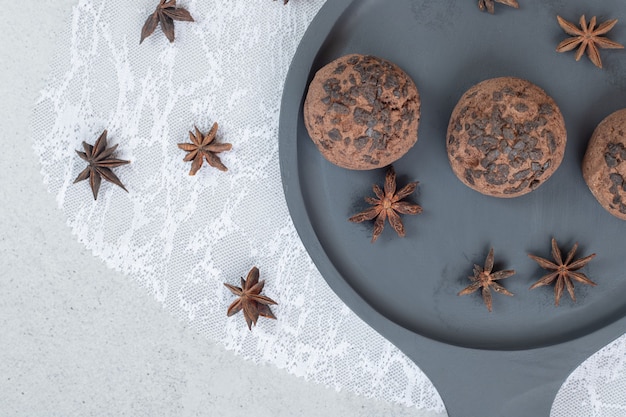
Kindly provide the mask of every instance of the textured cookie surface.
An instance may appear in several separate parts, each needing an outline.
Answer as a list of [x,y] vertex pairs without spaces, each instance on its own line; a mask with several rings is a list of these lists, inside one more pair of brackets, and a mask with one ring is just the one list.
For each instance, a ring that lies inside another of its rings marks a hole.
[[310,84],[304,106],[305,125],[311,138],[326,159],[341,167],[357,170],[367,170],[386,166],[403,156],[417,142],[417,133],[420,116],[420,100],[418,91],[414,83],[403,70],[391,62],[372,56],[354,54],[339,58],[319,70]]
[[553,99],[537,86],[525,80],[510,77],[485,80],[469,89],[462,97],[453,111],[447,133],[447,148],[449,160],[456,176],[467,186],[486,195],[505,198],[517,197],[535,190],[554,173],[562,161],[566,144],[566,131],[562,114]]
[[583,177],[593,194],[601,205],[611,214],[626,221],[626,108],[612,114],[602,121],[595,130],[589,143],[583,162]]

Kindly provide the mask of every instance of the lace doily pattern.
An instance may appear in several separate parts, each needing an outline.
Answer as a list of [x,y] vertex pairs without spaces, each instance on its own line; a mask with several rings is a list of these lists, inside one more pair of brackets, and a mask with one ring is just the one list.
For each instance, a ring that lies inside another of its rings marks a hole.
[[[34,110],[35,150],[42,164],[42,175],[77,238],[109,266],[140,282],[163,306],[207,337],[257,363],[267,363],[335,389],[345,389],[366,396],[440,412],[445,410],[439,395],[426,376],[410,360],[358,318],[330,290],[311,261],[290,220],[282,190],[278,159],[278,120],[283,83],[298,42],[324,0],[291,1],[287,6],[270,0],[232,1],[179,1],[195,17],[196,23],[176,22],[176,41],[171,45],[159,29],[139,46],[141,26],[154,8],[155,1],[79,0],[73,11],[71,26],[52,69],[52,74]],[[621,338],[594,356],[572,375],[557,398],[553,415],[613,416],[626,414],[626,339]],[[273,309],[279,320],[262,320],[251,333],[240,316],[227,319],[225,311],[233,298],[222,282],[236,283],[255,264],[267,282],[264,292],[280,303]],[[110,145],[119,144],[117,156],[132,163],[115,169],[129,193],[104,181],[96,202],[86,182],[71,184],[85,164],[75,153],[83,140],[91,143],[106,128]],[[188,176],[189,168],[176,144],[188,140],[188,132],[196,125],[205,133],[215,121],[219,121],[218,141],[232,143],[234,148],[220,157],[229,170],[226,174],[205,165],[194,177]],[[582,404],[589,405],[581,415],[578,407]]]

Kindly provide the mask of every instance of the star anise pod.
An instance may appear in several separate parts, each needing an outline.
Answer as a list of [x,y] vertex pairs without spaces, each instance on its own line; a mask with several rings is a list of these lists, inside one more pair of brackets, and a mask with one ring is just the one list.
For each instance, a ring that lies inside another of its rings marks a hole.
[[519,8],[519,4],[518,4],[517,0],[479,0],[478,3],[479,9],[482,11],[487,11],[493,15],[495,11],[495,2],[503,4],[515,8]]
[[204,158],[209,165],[222,171],[228,171],[227,166],[226,168],[217,154],[222,152],[231,150],[233,146],[229,143],[219,144],[214,143],[219,125],[215,122],[209,132],[205,137],[195,126],[195,133],[189,132],[191,143],[179,143],[178,147],[188,153],[183,160],[186,162],[193,161],[189,175],[194,176],[203,164]]
[[588,285],[594,286],[598,285],[592,281],[584,274],[578,271],[596,256],[595,253],[575,261],[573,261],[574,256],[578,247],[578,243],[576,243],[567,255],[565,261],[563,261],[562,255],[555,239],[553,237],[551,242],[552,248],[552,255],[556,263],[554,263],[543,258],[529,254],[528,256],[539,264],[543,268],[549,270],[554,271],[543,277],[529,288],[532,289],[551,284],[556,280],[555,289],[555,305],[558,306],[564,287],[567,289],[572,300],[576,301],[573,284],[572,280]]
[[492,300],[491,289],[498,293],[513,297],[513,294],[507,290],[496,281],[507,278],[515,274],[515,270],[505,270],[496,272],[492,272],[494,264],[494,249],[492,248],[486,258],[484,268],[474,264],[473,275],[468,277],[472,283],[467,287],[458,293],[459,296],[470,294],[482,287],[482,297],[485,304],[490,312],[492,311]]
[[408,184],[396,193],[396,176],[394,168],[390,166],[386,174],[384,189],[384,193],[377,184],[373,186],[373,190],[377,198],[366,197],[364,200],[373,206],[349,218],[351,222],[358,223],[374,219],[376,219],[372,238],[371,242],[374,243],[383,231],[386,219],[388,219],[390,224],[400,237],[405,237],[405,230],[401,219],[398,213],[412,215],[416,215],[422,213],[422,207],[416,204],[401,201],[415,191],[419,182],[412,182]]
[[257,321],[260,316],[272,319],[277,319],[270,309],[270,305],[278,305],[275,301],[266,296],[260,295],[263,289],[265,284],[264,280],[259,281],[259,268],[253,267],[249,272],[246,279],[241,278],[241,288],[225,283],[224,284],[233,294],[239,297],[228,307],[227,316],[229,317],[243,310],[243,314],[250,331],[253,323],[256,326]]
[[155,12],[148,17],[142,29],[140,43],[154,32],[159,22],[162,30],[170,42],[175,42],[174,20],[194,22],[194,19],[186,9],[176,7],[176,0],[160,0]]
[[609,32],[615,25],[618,21],[617,19],[609,20],[601,24],[596,28],[597,21],[595,15],[587,25],[585,15],[582,15],[579,22],[581,28],[576,27],[573,23],[567,21],[559,16],[557,16],[558,23],[566,33],[573,36],[562,41],[557,47],[557,52],[565,52],[570,51],[578,47],[576,55],[576,61],[580,60],[582,56],[586,51],[589,58],[597,67],[602,68],[602,62],[598,48],[609,49],[623,49],[624,46],[605,37],[601,36]]
[[104,130],[93,146],[82,141],[84,152],[76,150],[78,156],[89,164],[77,177],[74,182],[75,183],[86,180],[88,177],[95,201],[97,198],[102,178],[117,185],[126,191],[128,191],[111,169],[122,165],[129,164],[131,161],[116,159],[111,157],[119,145],[107,148],[107,130]]

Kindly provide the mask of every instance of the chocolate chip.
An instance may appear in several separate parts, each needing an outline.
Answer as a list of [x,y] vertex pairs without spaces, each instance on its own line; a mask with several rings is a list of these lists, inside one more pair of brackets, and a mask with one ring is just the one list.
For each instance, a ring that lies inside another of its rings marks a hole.
[[475,125],[472,125],[468,131],[468,134],[471,136],[476,136],[481,135],[485,132],[484,131],[474,124]]
[[370,155],[364,155],[363,158],[362,158],[364,162],[374,165],[378,165],[380,161],[376,159],[375,159]]
[[392,74],[389,74],[386,79],[385,84],[384,83],[385,88],[390,89],[397,88],[399,85],[398,77]]
[[532,181],[531,182],[529,186],[530,189],[533,190],[537,189],[541,183],[542,182],[536,179]]
[[358,150],[361,150],[366,146],[370,139],[366,136],[362,136],[360,137],[355,139],[353,142],[354,147]]
[[539,114],[546,115],[551,115],[554,113],[554,109],[552,105],[548,103],[543,103],[545,104],[541,104],[539,110]]
[[624,183],[624,179],[620,174],[614,173],[612,174],[610,174],[610,179],[612,183],[620,186]]
[[466,181],[472,185],[475,185],[475,183],[471,169],[467,168],[465,171],[465,177]]
[[500,141],[499,148],[501,152],[505,154],[509,154],[510,153],[512,149],[509,145],[507,141],[503,139],[503,140]]
[[533,161],[537,161],[542,159],[543,157],[543,151],[540,149],[536,148],[529,152],[530,159]]
[[513,177],[515,181],[519,181],[525,178],[530,174],[531,170],[529,169],[525,169],[514,174]]
[[353,118],[355,122],[359,125],[365,125],[369,121],[371,117],[371,113],[367,111],[368,110],[358,107],[356,107],[353,113]]
[[334,74],[342,74],[345,70],[348,67],[344,64],[341,64],[335,69]]
[[509,166],[505,164],[494,165],[490,166],[485,174],[485,180],[489,183],[495,185],[501,185],[506,183],[509,172]]
[[523,163],[523,162],[521,159],[517,158],[510,160],[510,166],[516,169],[521,167]]
[[605,152],[605,161],[606,165],[610,168],[613,168],[617,166],[619,164],[618,163],[617,159],[607,152],[606,154]]
[[507,140],[511,140],[511,141],[515,140],[515,135],[513,130],[509,127],[506,127],[502,129],[502,136]]
[[352,65],[356,65],[359,61],[359,56],[356,55],[348,59],[348,64]]
[[343,139],[341,134],[339,130],[335,128],[336,129],[333,129],[328,132],[328,136],[329,136],[331,140],[336,141],[340,141]]
[[553,154],[556,152],[557,147],[556,143],[556,139],[554,135],[551,131],[546,131],[545,134],[547,137],[548,141],[548,145],[550,153]]
[[521,113],[527,112],[529,109],[527,105],[523,103],[518,103],[514,105],[515,110],[516,110]]

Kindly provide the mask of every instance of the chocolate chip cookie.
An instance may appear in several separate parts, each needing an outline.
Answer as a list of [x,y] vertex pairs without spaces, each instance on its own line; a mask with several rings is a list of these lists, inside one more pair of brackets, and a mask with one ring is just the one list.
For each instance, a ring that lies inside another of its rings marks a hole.
[[417,134],[420,117],[420,97],[415,84],[405,72],[396,65],[386,60],[372,56],[352,54],[340,58],[325,66],[317,72],[309,87],[304,106],[304,118],[306,127],[311,138],[325,158],[334,164],[344,168],[356,170],[367,170],[387,166],[406,154],[417,141]]
[[582,166],[584,179],[593,194],[598,201],[609,213],[621,219],[626,220],[626,109],[622,109],[610,115],[599,124],[593,134],[584,157]]
[[510,77],[485,80],[469,89],[462,97],[454,109],[449,124],[447,135],[447,148],[449,160],[455,175],[470,188],[489,196],[508,198],[524,195],[536,189],[554,173],[562,161],[566,145],[566,129],[562,114],[553,99],[540,88],[526,80]]

